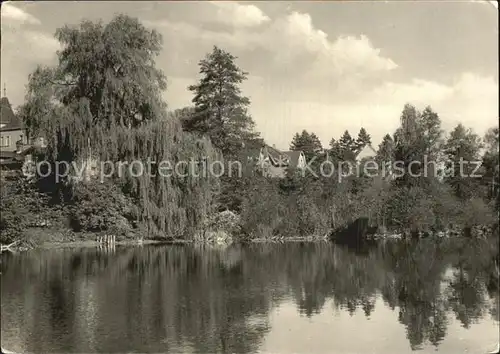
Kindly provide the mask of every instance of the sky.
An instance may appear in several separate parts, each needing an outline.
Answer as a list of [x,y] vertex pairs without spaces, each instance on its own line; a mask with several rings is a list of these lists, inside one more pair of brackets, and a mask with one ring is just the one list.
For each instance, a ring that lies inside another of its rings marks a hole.
[[287,150],[294,134],[305,129],[316,134],[326,147],[331,138],[338,139],[346,129],[354,136],[364,126],[376,146],[385,134],[394,132],[399,123],[399,117],[405,103],[411,103],[422,111],[429,104],[440,116],[445,130],[449,131],[460,122],[482,136],[489,127],[498,126],[499,99],[498,64],[498,11],[486,1],[433,1],[265,2],[122,2],[115,1],[69,2],[5,2],[1,8],[1,80],[12,106],[22,105],[29,74],[39,65],[55,65],[57,61],[56,51],[60,48],[53,36],[56,29],[66,24],[77,25],[84,19],[108,21],[119,12],[139,18],[146,27],[157,29],[163,36],[163,49],[156,63],[168,76],[168,88],[164,96],[170,110],[190,105],[193,95],[186,88],[198,80],[198,62],[216,45],[236,56],[238,65],[249,74],[241,90],[251,101],[250,111],[258,130],[267,143]]

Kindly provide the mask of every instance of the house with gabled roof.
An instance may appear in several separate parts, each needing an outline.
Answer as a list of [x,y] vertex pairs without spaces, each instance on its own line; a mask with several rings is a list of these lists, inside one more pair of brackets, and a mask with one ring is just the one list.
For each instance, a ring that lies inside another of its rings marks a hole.
[[257,163],[265,176],[272,177],[285,177],[287,169],[303,169],[307,165],[304,153],[301,151],[281,151],[273,146],[265,145],[260,151]]
[[18,154],[19,147],[27,142],[25,130],[21,120],[14,113],[8,98],[4,96],[0,100],[0,107],[1,111],[0,116],[0,165],[4,168],[12,169],[11,168],[17,169],[21,167],[24,161],[24,156]]
[[375,158],[377,151],[372,145],[373,144],[367,144],[356,154],[356,158],[359,162],[360,161],[363,159],[368,159],[366,158],[372,159],[370,158]]
[[27,158],[29,159],[34,146],[43,148],[45,145],[44,139],[39,138],[34,141],[29,141],[26,130],[22,121],[13,111],[12,107],[4,92],[4,96],[0,100],[0,106],[1,110],[0,119],[0,164],[2,168],[13,169],[19,169],[23,164]]
[[1,152],[15,152],[17,149],[18,142],[25,143],[27,142],[26,135],[22,120],[17,117],[14,113],[7,97],[1,97],[0,102],[1,107],[0,122],[0,148]]

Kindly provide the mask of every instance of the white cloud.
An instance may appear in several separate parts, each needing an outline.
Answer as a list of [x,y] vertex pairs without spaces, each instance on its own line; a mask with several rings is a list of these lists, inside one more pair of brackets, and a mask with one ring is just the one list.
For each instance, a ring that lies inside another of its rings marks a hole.
[[24,86],[27,82],[28,74],[32,72],[38,65],[49,65],[55,63],[56,59],[56,50],[59,49],[59,43],[52,37],[42,32],[20,28],[6,27],[2,26],[2,48],[1,73],[2,81],[6,83],[8,96],[13,105],[17,105],[22,103],[24,95]]
[[[338,138],[346,128],[354,135],[364,126],[372,136],[376,145],[386,133],[392,133],[399,124],[399,116],[405,103],[409,102],[421,109],[430,104],[440,115],[445,128],[449,130],[460,121],[481,135],[489,127],[498,124],[498,84],[494,79],[465,73],[449,84],[429,80],[417,79],[395,82],[391,75],[399,66],[365,35],[334,37],[317,28],[308,14],[293,12],[271,19],[254,5],[242,5],[231,2],[207,3],[205,9],[193,22],[142,22],[158,27],[164,36],[165,48],[158,63],[166,71],[170,85],[165,97],[172,109],[189,104],[192,96],[186,87],[196,81],[197,63],[215,44],[238,56],[238,64],[252,75],[243,87],[243,93],[252,99],[250,111],[257,123],[257,128],[270,143],[286,149],[295,132],[305,129],[316,132],[325,144],[333,137]],[[32,67],[36,63],[47,63],[53,59],[59,46],[56,40],[42,32],[28,28],[3,33],[2,50],[14,54],[2,62],[2,74],[11,75],[8,81],[17,80],[17,69],[21,64]],[[2,8],[2,27],[7,17],[16,25],[40,23],[37,19],[21,10],[8,13]],[[206,23],[218,23],[230,25],[207,28]]]
[[270,20],[270,18],[261,11],[257,6],[251,5],[243,5],[236,2],[217,2],[215,1],[210,3],[217,7],[216,17],[217,21],[237,27],[251,27],[258,26]]
[[191,41],[191,43],[197,43],[193,46],[190,46],[191,49],[199,44],[203,45],[209,48],[214,45],[219,45],[229,49],[234,48],[244,48],[248,43],[240,40],[242,39],[238,34],[232,33],[211,31],[202,29],[198,26],[183,22],[157,21],[149,21],[145,20],[144,24],[158,28],[162,33],[166,39],[164,42],[169,46],[179,44],[186,48],[186,41]]
[[2,23],[6,23],[8,25],[12,23],[12,22],[34,24],[40,24],[40,21],[38,19],[27,12],[15,6],[14,6],[7,2],[2,5],[1,10],[1,17]]
[[27,62],[34,63],[46,64],[49,59],[55,58],[56,52],[60,47],[59,42],[53,37],[41,31],[26,29],[21,29],[5,28],[2,34],[2,54],[8,53],[9,55],[3,55],[3,59],[8,61],[12,65],[19,61],[20,58]]
[[[187,41],[194,43],[189,51],[206,53],[214,44],[220,46],[240,58],[250,58],[254,56],[253,60],[247,60],[244,69],[258,76],[280,78],[274,81],[293,85],[308,85],[313,81],[317,91],[332,91],[332,83],[336,87],[342,82],[341,91],[356,90],[361,85],[366,85],[368,81],[379,78],[398,67],[394,61],[382,55],[380,49],[376,48],[367,36],[341,36],[337,38],[329,38],[325,32],[314,27],[310,16],[304,13],[292,12],[256,29],[236,28],[229,32],[210,30],[189,23],[164,21],[147,23],[159,28],[170,47],[184,48]],[[242,6],[227,2],[224,6]]]
[[[498,126],[498,111],[499,107],[498,90],[498,83],[491,78],[478,76],[471,73],[464,73],[452,84],[448,85],[430,81],[416,79],[407,83],[388,82],[348,102],[324,103],[313,101],[291,101],[270,99],[269,90],[259,94],[262,90],[258,84],[251,85],[247,93],[254,98],[251,111],[257,122],[258,129],[262,131],[265,138],[281,147],[286,148],[295,132],[305,129],[315,132],[326,146],[332,137],[338,139],[344,130],[349,130],[354,136],[362,126],[371,134],[374,143],[378,144],[386,133],[392,134],[399,125],[399,118],[405,103],[410,103],[422,111],[429,104],[440,116],[444,130],[449,131],[460,122],[482,136],[489,127]],[[296,91],[305,90],[297,87]]]
[[[390,75],[398,66],[393,60],[383,55],[381,50],[374,45],[366,35],[331,38],[323,31],[315,27],[309,14],[293,12],[272,20],[256,29],[237,28],[229,32],[210,31],[187,23],[164,23],[166,42],[177,41],[182,48],[186,42],[195,43],[185,57],[191,58],[192,51],[199,52],[193,56],[199,60],[213,44],[221,46],[245,61],[243,68],[252,74],[243,88],[244,94],[249,96],[252,102],[250,110],[264,138],[282,148],[286,148],[295,132],[305,129],[314,131],[326,145],[332,137],[339,138],[345,129],[356,135],[361,127],[365,127],[372,136],[374,144],[378,144],[385,134],[394,132],[399,123],[399,117],[405,103],[412,103],[420,110],[429,105],[440,114],[445,129],[450,130],[460,121],[482,135],[487,128],[498,124],[498,83],[491,78],[483,77],[470,73],[461,74],[455,82],[448,84],[418,78],[396,82]],[[189,102],[190,93],[183,95],[172,92],[169,96],[173,105]],[[175,86],[181,90],[187,82]],[[182,100],[173,99],[177,95],[182,95]],[[188,65],[194,67],[195,61]]]
[[401,107],[404,103],[409,102],[420,108],[426,105],[431,105],[441,116],[444,128],[449,129],[460,123],[472,128],[482,135],[489,126],[498,125],[498,114],[499,104],[498,93],[499,87],[492,77],[484,77],[469,73],[462,73],[451,86],[434,82],[419,80],[414,80],[409,84],[400,84],[388,83],[376,89],[368,100],[385,104],[393,103]]
[[338,57],[337,62],[337,68],[341,68],[350,67],[351,69],[358,70],[362,68],[367,68],[374,71],[389,71],[398,67],[391,59],[382,57],[380,54],[380,49],[374,48],[367,36],[361,35],[359,39],[355,37],[341,37],[333,43],[330,49],[331,55],[333,58]]
[[[38,25],[34,28],[41,28],[41,23],[37,18],[25,11],[8,3],[4,3],[1,9],[2,25],[2,77],[11,82],[19,80],[19,75],[21,71],[24,73],[26,69],[30,70],[37,64],[47,64],[55,58],[56,51],[59,49],[59,43],[56,39],[42,31],[33,29],[32,25]],[[17,79],[13,79],[17,75]],[[19,69],[23,67],[24,70]]]
[[341,36],[332,41],[328,37],[326,33],[314,27],[310,15],[296,12],[289,15],[274,22],[267,32],[262,33],[260,43],[264,44],[276,54],[274,58],[277,65],[290,64],[300,64],[296,61],[304,61],[309,70],[307,74],[321,77],[333,75],[337,76],[355,74],[361,77],[371,72],[386,72],[398,67],[393,61],[380,55],[380,50],[374,47],[368,38],[363,35],[359,37],[347,36]]
[[407,83],[401,83],[387,82],[375,88],[370,95],[370,99],[375,102],[404,102],[410,100],[416,105],[430,104],[430,103],[444,100],[450,98],[454,93],[454,88],[446,85],[430,81],[418,79],[414,79]]
[[497,82],[491,77],[483,77],[475,75],[471,73],[464,73],[454,85],[454,94],[451,99],[443,102],[442,107],[443,112],[450,112],[450,117],[455,118],[448,123],[455,125],[461,122],[465,125],[472,128],[478,133],[483,134],[486,129],[492,126],[498,126],[499,98],[499,87]]
[[34,57],[41,59],[46,59],[50,58],[55,57],[56,51],[60,49],[60,45],[59,41],[52,36],[50,36],[42,32],[27,30],[23,32],[24,38],[33,52]]

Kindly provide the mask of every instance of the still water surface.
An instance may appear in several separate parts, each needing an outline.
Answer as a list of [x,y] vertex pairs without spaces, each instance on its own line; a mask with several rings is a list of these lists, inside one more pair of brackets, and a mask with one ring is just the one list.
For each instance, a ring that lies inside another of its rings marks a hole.
[[1,319],[2,347],[19,352],[54,353],[129,353],[133,352],[176,353],[395,353],[484,353],[498,344],[498,281],[494,264],[497,248],[483,241],[463,241],[423,241],[417,244],[388,244],[360,253],[331,244],[261,244],[220,249],[196,246],[172,246],[117,247],[113,249],[64,249],[38,250],[16,255],[2,256]]

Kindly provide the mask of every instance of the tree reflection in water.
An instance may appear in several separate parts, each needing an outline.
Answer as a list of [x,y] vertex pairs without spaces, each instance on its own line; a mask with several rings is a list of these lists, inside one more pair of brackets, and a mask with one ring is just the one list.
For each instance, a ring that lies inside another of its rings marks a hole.
[[376,298],[382,298],[385,305],[398,313],[399,322],[405,326],[410,347],[415,350],[428,342],[437,347],[447,334],[448,315],[453,314],[466,329],[488,314],[498,321],[498,279],[495,266],[499,251],[496,242],[470,240],[425,240],[411,244],[402,242],[381,244],[361,254],[333,244],[261,244],[231,247],[223,250],[200,246],[151,246],[139,248],[116,248],[112,254],[95,249],[35,251],[6,258],[2,263],[2,337],[12,335],[9,328],[17,328],[16,334],[28,352],[127,352],[131,350],[146,352],[227,352],[244,353],[257,351],[270,326],[268,317],[271,310],[286,299],[293,299],[300,314],[311,317],[321,312],[328,300],[333,300],[335,309],[353,314],[361,310],[368,319],[375,310]]

